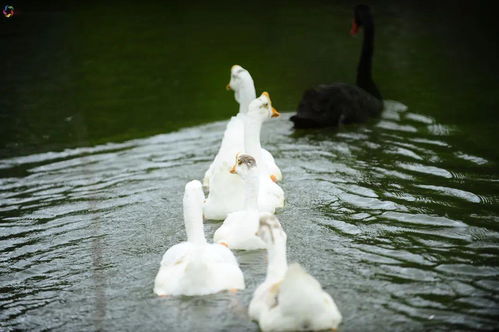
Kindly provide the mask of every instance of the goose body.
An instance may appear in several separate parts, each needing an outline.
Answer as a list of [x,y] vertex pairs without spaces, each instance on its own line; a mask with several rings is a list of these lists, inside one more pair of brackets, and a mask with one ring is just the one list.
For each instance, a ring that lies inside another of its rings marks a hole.
[[[245,115],[247,114],[249,103],[256,98],[254,82],[249,72],[240,66],[234,65],[231,69],[231,78],[227,88],[234,90],[236,100],[239,104],[239,113],[231,118],[225,130],[221,145],[217,154],[214,160],[210,165],[203,178],[203,184],[206,188],[210,188],[210,184],[215,172],[224,162],[229,164],[233,162],[236,153],[244,151],[244,131]],[[267,150],[261,147],[262,161],[261,168],[265,167],[265,171],[277,181],[282,180],[282,174],[273,157]]]
[[292,264],[288,267],[286,257],[286,235],[276,217],[268,214],[261,216],[258,234],[267,245],[268,255],[268,263],[266,279],[255,291],[249,307],[249,317],[258,322],[262,331],[311,331],[336,329],[341,322],[342,317],[332,297],[324,291],[318,281],[310,275],[298,264]]
[[184,208],[184,219],[187,235],[187,241],[180,243],[169,248],[162,258],[159,270],[156,276],[154,286],[154,293],[158,295],[185,295],[190,296],[211,294],[225,290],[244,289],[244,277],[232,252],[226,247],[219,244],[207,243],[204,234],[202,212],[202,205],[204,198],[201,183],[197,181],[191,181],[186,185],[183,202]]
[[230,213],[224,221],[223,225],[214,233],[214,242],[226,245],[231,249],[240,250],[253,250],[264,249],[265,245],[260,238],[255,235],[258,227],[258,222],[260,214],[258,211],[250,211],[244,210]]
[[[240,177],[234,174],[230,174],[230,170],[237,153],[231,157],[231,162],[225,161],[215,168],[210,183],[210,191],[204,207],[204,214],[207,219],[218,220],[224,220],[229,213],[244,210],[244,183]],[[260,143],[260,133],[263,122],[274,116],[278,116],[280,114],[272,108],[270,98],[268,93],[264,92],[261,96],[250,103],[248,112],[245,116],[244,129],[244,150],[239,152],[244,152],[252,155],[255,159],[258,165],[263,165],[262,151]],[[265,167],[260,167],[258,173],[259,182],[258,199],[258,211],[262,211],[274,213],[276,208],[284,207],[284,192],[269,176]]]
[[261,249],[265,248],[265,244],[256,234],[259,226],[258,195],[260,181],[256,161],[252,156],[245,154],[238,155],[236,163],[231,170],[232,173],[237,173],[243,180],[245,188],[245,196],[244,209],[240,211],[230,213],[224,221],[220,228],[215,231],[214,238],[214,242],[223,244],[227,246],[231,249],[250,250]]
[[372,58],[374,51],[374,23],[370,8],[365,5],[357,5],[354,10],[354,19],[352,29],[352,34],[357,33],[359,27],[364,27],[364,37],[360,60],[358,65],[356,85],[337,83],[326,85],[321,85],[305,91],[298,107],[297,113],[290,118],[296,128],[336,127],[340,125],[367,121],[369,118],[378,116],[383,108],[382,97],[372,78]]

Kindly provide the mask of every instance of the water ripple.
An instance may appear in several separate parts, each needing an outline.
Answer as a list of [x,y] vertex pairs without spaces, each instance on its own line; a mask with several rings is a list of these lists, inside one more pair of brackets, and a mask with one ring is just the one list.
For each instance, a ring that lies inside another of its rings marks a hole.
[[446,194],[447,195],[463,199],[464,200],[474,203],[480,203],[481,199],[476,195],[470,192],[453,188],[444,187],[440,186],[426,185],[414,185],[417,187],[421,188],[428,189]]
[[429,166],[416,163],[410,163],[398,162],[397,164],[400,168],[411,171],[419,173],[424,173],[446,178],[452,178],[452,173],[444,169],[437,167],[433,166]]
[[[375,126],[345,127],[334,133],[321,132],[293,133],[286,112],[280,120],[266,122],[262,135],[263,144],[274,156],[284,175],[282,186],[286,194],[286,207],[277,213],[288,235],[288,256],[291,261],[299,261],[333,294],[345,318],[342,330],[360,330],[367,325],[383,330],[427,330],[442,326],[467,330],[497,325],[499,294],[497,259],[499,255],[499,218],[496,212],[498,179],[489,160],[459,147],[459,130],[437,122],[431,117],[411,111],[401,104],[387,100],[387,111]],[[201,178],[217,149],[226,122],[218,122],[143,139],[0,160],[0,251],[0,329],[52,329],[93,330],[100,326],[104,329],[140,329],[157,330],[158,326],[194,331],[209,324],[214,329],[257,331],[257,326],[247,319],[246,309],[253,291],[265,274],[265,259],[262,251],[236,254],[244,271],[248,288],[236,295],[220,294],[204,298],[181,298],[159,299],[152,294],[152,282],[162,255],[168,247],[184,239],[181,200],[184,183],[194,178]],[[211,238],[219,224],[206,221],[207,238]],[[214,321],[209,317],[222,317],[224,324]],[[379,314],[384,316],[382,327],[379,323]]]

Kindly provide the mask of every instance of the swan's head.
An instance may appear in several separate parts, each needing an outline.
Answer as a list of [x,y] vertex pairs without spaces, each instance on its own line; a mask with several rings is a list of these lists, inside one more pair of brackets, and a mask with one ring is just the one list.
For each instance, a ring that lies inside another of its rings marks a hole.
[[238,65],[233,65],[231,68],[231,75],[229,84],[227,84],[226,89],[235,91],[236,93],[240,90],[246,87],[253,86],[253,80],[251,76],[247,70],[242,67]]
[[258,118],[264,121],[270,118],[277,117],[281,115],[276,109],[272,107],[270,96],[268,92],[263,92],[261,96],[253,100],[249,105],[248,115],[252,117]]
[[235,174],[237,174],[244,178],[246,175],[256,169],[256,161],[251,155],[247,154],[237,154],[235,163],[232,168],[231,167],[230,173]]
[[372,15],[371,10],[369,6],[363,4],[359,4],[354,7],[354,16],[350,33],[353,35],[357,34],[359,30],[359,28],[367,24],[372,24]]
[[260,216],[258,232],[255,234],[259,237],[269,246],[270,246],[276,243],[286,241],[286,235],[279,221],[275,215],[268,213],[264,213]]

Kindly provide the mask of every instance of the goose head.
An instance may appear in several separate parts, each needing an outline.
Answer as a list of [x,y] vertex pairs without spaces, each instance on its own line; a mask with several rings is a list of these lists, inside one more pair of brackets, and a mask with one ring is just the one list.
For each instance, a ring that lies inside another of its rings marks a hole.
[[263,92],[261,96],[253,100],[249,105],[248,115],[253,118],[257,118],[263,121],[271,118],[280,116],[280,113],[274,108],[272,106],[271,100],[268,92]]
[[192,180],[185,185],[184,198],[183,202],[185,207],[186,206],[191,209],[195,209],[202,206],[205,197],[203,192],[201,183],[197,180]]
[[264,243],[268,246],[272,246],[278,243],[285,243],[287,237],[279,221],[275,215],[268,213],[263,213],[260,217],[259,223],[259,227],[256,235],[262,239]]
[[360,27],[367,25],[372,24],[372,17],[371,10],[369,6],[362,4],[360,4],[354,7],[354,17],[352,23],[352,27],[350,33],[355,36],[358,32]]
[[231,72],[230,81],[225,88],[228,90],[233,90],[235,93],[235,98],[238,103],[243,103],[241,102],[249,103],[255,96],[253,79],[248,71],[242,67],[238,65],[233,65],[231,68]]
[[230,173],[239,175],[243,178],[246,178],[248,174],[249,174],[255,170],[256,170],[256,161],[251,155],[247,154],[237,154],[236,157],[236,161],[232,168],[230,169]]

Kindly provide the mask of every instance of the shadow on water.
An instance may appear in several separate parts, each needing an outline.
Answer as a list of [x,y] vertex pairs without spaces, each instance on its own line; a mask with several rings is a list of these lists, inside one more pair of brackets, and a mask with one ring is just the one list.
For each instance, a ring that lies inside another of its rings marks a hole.
[[[212,122],[227,119],[237,108],[232,95],[224,90],[230,65],[238,63],[250,69],[259,90],[268,90],[277,109],[293,111],[305,88],[329,81],[353,82],[361,39],[348,36],[352,3],[348,1],[276,2],[146,2],[140,4],[118,1],[72,3],[24,1],[13,3],[18,10],[13,20],[0,19],[2,73],[0,83],[5,98],[0,98],[0,329],[118,330],[222,330],[257,331],[257,325],[248,320],[246,309],[253,291],[266,274],[264,251],[235,253],[245,274],[247,289],[236,294],[223,293],[201,298],[156,298],[152,292],[153,280],[164,250],[184,239],[181,194],[186,181],[201,177],[217,150],[226,122]],[[375,7],[377,30],[374,76],[384,95],[410,106],[404,112],[389,103],[380,119],[334,130],[292,130],[288,113],[263,125],[262,144],[273,154],[284,175],[285,209],[277,213],[288,235],[289,260],[301,262],[335,298],[344,317],[342,331],[495,330],[499,315],[499,248],[497,128],[497,64],[495,12],[484,2],[367,1]],[[205,222],[206,237],[211,238],[219,223]]]

